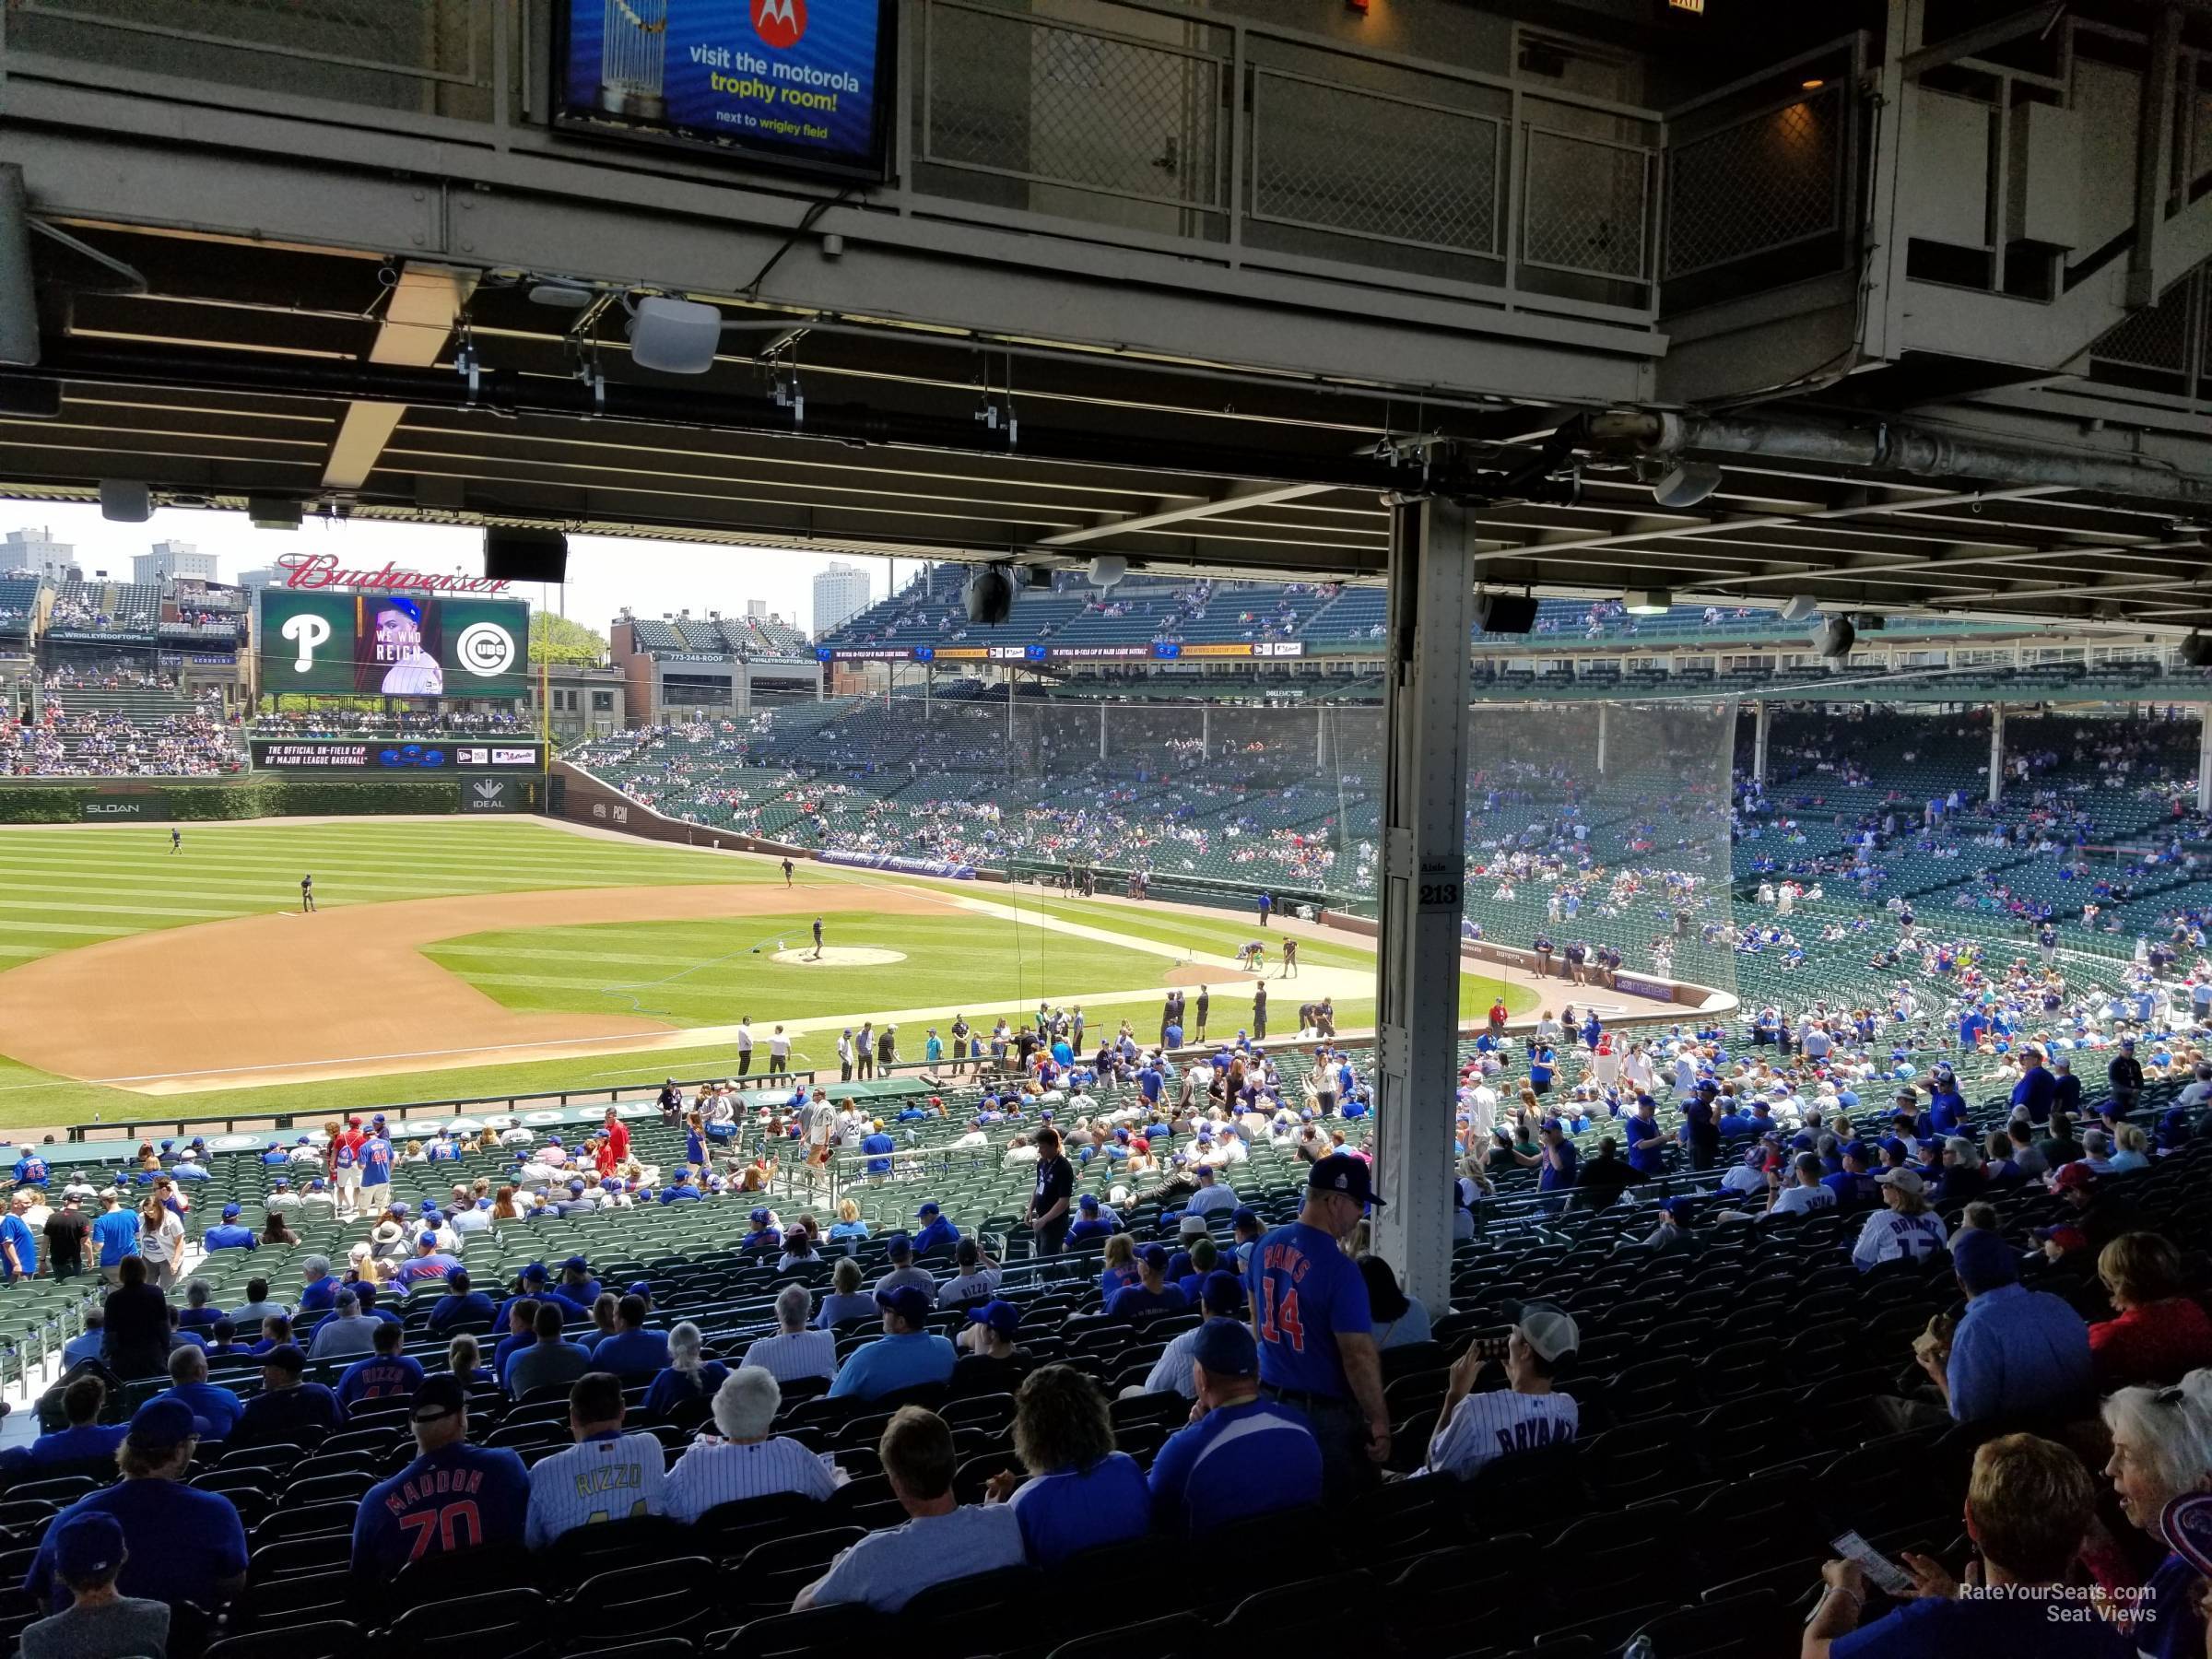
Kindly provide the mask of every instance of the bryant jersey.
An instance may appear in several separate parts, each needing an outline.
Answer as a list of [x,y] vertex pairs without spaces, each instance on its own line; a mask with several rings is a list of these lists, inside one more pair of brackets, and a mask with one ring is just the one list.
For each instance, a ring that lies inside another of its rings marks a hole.
[[1561,1394],[1524,1394],[1507,1390],[1469,1394],[1432,1442],[1428,1461],[1429,1470],[1468,1478],[1487,1464],[1501,1457],[1573,1441],[1579,1427],[1579,1406],[1572,1396]]
[[405,1471],[371,1488],[357,1514],[351,1556],[357,1572],[386,1577],[412,1560],[487,1546],[513,1545],[521,1540],[531,1491],[530,1475],[515,1452],[455,1443],[419,1456]]
[[541,1548],[571,1528],[622,1518],[664,1513],[665,1457],[660,1441],[651,1432],[617,1432],[594,1437],[536,1463],[529,1471],[530,1490],[525,1541],[530,1548]]

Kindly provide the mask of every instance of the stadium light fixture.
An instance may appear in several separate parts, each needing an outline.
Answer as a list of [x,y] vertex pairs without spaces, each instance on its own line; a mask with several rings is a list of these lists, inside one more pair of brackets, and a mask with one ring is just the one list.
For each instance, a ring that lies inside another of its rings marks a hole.
[[1639,617],[1653,617],[1665,616],[1673,606],[1673,596],[1668,590],[1660,589],[1629,590],[1624,595],[1623,607],[1629,615]]

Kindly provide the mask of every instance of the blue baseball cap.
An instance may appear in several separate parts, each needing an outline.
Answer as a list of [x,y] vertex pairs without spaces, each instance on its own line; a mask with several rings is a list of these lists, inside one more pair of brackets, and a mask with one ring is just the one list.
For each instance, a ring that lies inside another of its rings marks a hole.
[[132,1418],[127,1439],[133,1447],[151,1453],[167,1453],[196,1433],[194,1417],[187,1404],[168,1396],[159,1396],[141,1406]]
[[222,1211],[222,1216],[225,1220],[236,1219],[241,1213],[241,1206],[237,1203],[233,1202],[224,1205]]
[[543,1281],[548,1277],[548,1268],[541,1262],[533,1262],[521,1270],[520,1278],[526,1281]]
[[1220,1270],[1207,1273],[1201,1285],[1201,1300],[1205,1312],[1213,1314],[1238,1314],[1243,1312],[1246,1302],[1242,1282],[1235,1273]]
[[1317,1160],[1311,1170],[1307,1184],[1310,1190],[1339,1193],[1364,1206],[1383,1206],[1385,1202],[1372,1194],[1371,1171],[1365,1160],[1347,1153],[1335,1153]]
[[436,1233],[427,1231],[418,1235],[418,1243],[423,1246],[434,1248],[438,1241]]
[[1155,1243],[1145,1248],[1140,1253],[1140,1258],[1144,1265],[1162,1273],[1167,1271],[1172,1259],[1171,1253],[1166,1246]]
[[1096,1194],[1085,1194],[1077,1201],[1079,1208],[1086,1212],[1096,1213],[1100,1207],[1100,1201]]
[[[985,1325],[998,1335],[1010,1339],[1018,1333],[1021,1315],[1018,1305],[1004,1300],[993,1300],[971,1310],[968,1316],[970,1324]],[[910,1288],[919,1296],[919,1288]]]
[[880,1306],[895,1313],[909,1324],[922,1324],[932,1311],[933,1300],[929,1293],[915,1285],[900,1285],[888,1291],[877,1293],[877,1300]]
[[631,1282],[627,1288],[627,1294],[635,1295],[650,1299],[652,1292],[649,1281],[639,1280]]
[[104,1579],[119,1569],[126,1555],[124,1528],[113,1515],[98,1512],[75,1513],[54,1530],[53,1558],[55,1571],[66,1581],[95,1581]]
[[569,1256],[562,1265],[564,1272],[589,1272],[589,1265],[585,1257],[580,1254]]
[[1248,1223],[1256,1224],[1260,1221],[1260,1218],[1255,1210],[1249,1206],[1240,1206],[1232,1212],[1231,1218],[1232,1226],[1241,1226]]
[[757,1226],[765,1226],[770,1222],[771,1212],[766,1207],[757,1207],[750,1212],[749,1220]]
[[1212,1375],[1230,1378],[1243,1378],[1258,1375],[1258,1356],[1253,1335],[1241,1321],[1230,1319],[1214,1319],[1200,1326],[1192,1348],[1193,1359]]
[[928,1219],[941,1215],[941,1207],[935,1200],[928,1200],[924,1202],[917,1211],[915,1217],[919,1219]]
[[394,1201],[387,1206],[391,1212],[401,1215],[405,1215],[410,1213],[410,1205],[406,1201]]

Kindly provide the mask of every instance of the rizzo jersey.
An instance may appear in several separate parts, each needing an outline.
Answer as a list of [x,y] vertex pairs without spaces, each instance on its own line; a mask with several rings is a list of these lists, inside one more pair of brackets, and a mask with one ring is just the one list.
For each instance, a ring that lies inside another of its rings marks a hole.
[[650,1432],[615,1432],[594,1436],[532,1465],[525,1540],[531,1548],[541,1548],[571,1528],[617,1519],[663,1513],[665,1459],[660,1441]]

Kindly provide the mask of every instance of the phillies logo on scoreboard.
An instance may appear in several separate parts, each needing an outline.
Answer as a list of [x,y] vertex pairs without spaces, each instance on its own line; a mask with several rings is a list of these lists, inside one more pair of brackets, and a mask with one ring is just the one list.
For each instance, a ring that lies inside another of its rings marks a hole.
[[787,50],[796,45],[806,33],[808,21],[806,0],[754,0],[753,20],[757,32],[765,44],[777,50]]

